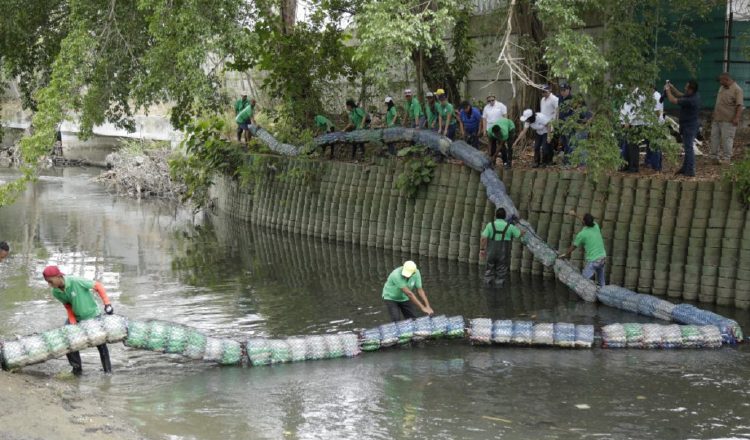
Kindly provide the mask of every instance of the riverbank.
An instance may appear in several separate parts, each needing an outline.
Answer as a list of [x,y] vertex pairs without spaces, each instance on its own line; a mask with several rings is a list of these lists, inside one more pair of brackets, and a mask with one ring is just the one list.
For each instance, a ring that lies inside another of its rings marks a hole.
[[108,411],[92,395],[84,395],[75,387],[74,378],[41,378],[25,373],[16,374],[0,371],[0,388],[4,396],[4,403],[0,407],[0,438],[6,440],[59,439],[122,440],[142,439],[134,429]]

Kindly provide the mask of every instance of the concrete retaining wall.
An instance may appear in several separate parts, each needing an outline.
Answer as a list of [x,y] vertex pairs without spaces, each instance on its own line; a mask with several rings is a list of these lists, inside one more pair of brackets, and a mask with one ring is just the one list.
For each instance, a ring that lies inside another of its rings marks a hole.
[[[601,224],[608,254],[608,281],[641,292],[750,309],[750,214],[741,205],[733,188],[719,182],[682,182],[615,176],[606,178],[597,184],[585,181],[583,174],[572,171],[509,170],[499,173],[520,212],[554,248],[565,249],[581,226],[567,212],[573,208],[580,213],[591,212]],[[434,181],[412,201],[404,198],[394,186],[402,164],[385,162],[378,165],[367,165],[274,158],[274,165],[245,187],[228,178],[218,178],[212,191],[218,209],[239,219],[290,232],[410,253],[478,263],[479,233],[493,215],[493,207],[488,201],[478,173],[459,165],[442,165],[437,168]],[[512,270],[551,277],[553,273],[534,260],[529,252],[519,244],[513,246]],[[581,267],[583,254],[577,250],[572,261]]]

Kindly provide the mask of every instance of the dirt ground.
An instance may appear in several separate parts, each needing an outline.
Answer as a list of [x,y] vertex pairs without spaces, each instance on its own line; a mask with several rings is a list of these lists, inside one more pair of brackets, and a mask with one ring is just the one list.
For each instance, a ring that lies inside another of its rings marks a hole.
[[5,400],[0,407],[0,440],[49,440],[54,439],[65,440],[69,439],[98,440],[130,440],[141,439],[133,429],[98,405],[91,396],[85,396],[73,385],[74,377],[45,379],[24,373],[0,372],[0,390]]

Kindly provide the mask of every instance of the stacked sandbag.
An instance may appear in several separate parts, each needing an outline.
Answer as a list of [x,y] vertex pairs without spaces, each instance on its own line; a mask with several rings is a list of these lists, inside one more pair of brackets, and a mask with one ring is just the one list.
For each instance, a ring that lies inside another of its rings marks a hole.
[[579,270],[568,261],[563,259],[555,259],[553,268],[557,278],[584,300],[590,302],[595,302],[597,297],[597,285],[592,281],[584,277]]
[[214,362],[224,365],[231,365],[238,364],[242,359],[242,348],[239,342],[229,339],[220,339],[208,337],[200,331],[187,326],[156,320],[143,321],[132,320],[128,322],[127,333],[124,343],[127,347],[143,349],[150,351],[181,355],[194,360],[202,360]]
[[103,315],[96,318],[83,321],[75,325],[67,325],[38,334],[29,335],[15,340],[7,340],[2,342],[2,367],[7,370],[19,368],[53,359],[69,353],[110,342],[119,342],[125,338],[127,321],[124,317],[116,315]]
[[730,344],[734,344],[743,340],[744,336],[741,328],[737,322],[712,312],[698,308],[688,304],[678,304],[672,311],[672,319],[683,324],[704,325],[713,325],[719,328],[724,342]]
[[704,326],[690,325],[678,325],[674,324],[668,325],[629,323],[624,324],[613,324],[602,327],[602,348],[609,348],[667,349],[674,348],[719,348],[722,344],[722,336],[717,326],[709,325]]

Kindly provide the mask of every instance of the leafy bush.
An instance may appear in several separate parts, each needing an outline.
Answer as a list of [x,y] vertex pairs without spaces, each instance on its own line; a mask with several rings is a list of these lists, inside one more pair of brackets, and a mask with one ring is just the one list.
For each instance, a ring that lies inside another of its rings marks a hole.
[[745,207],[750,207],[750,154],[746,152],[742,160],[733,163],[729,169],[723,174],[723,180],[732,184],[738,189],[741,199],[741,200]]
[[403,171],[398,176],[396,182],[396,187],[407,195],[408,198],[414,198],[420,189],[428,185],[434,176],[434,171],[436,167],[436,163],[429,155],[427,147],[421,145],[417,145],[402,149],[398,152],[398,156],[405,158]]

